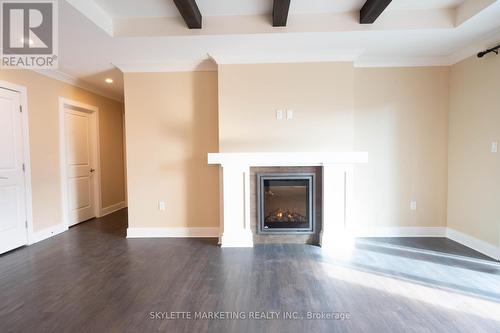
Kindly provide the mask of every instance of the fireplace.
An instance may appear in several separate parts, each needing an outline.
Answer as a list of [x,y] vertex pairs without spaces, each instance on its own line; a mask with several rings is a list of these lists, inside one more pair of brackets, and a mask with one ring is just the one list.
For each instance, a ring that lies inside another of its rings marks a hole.
[[263,234],[312,234],[315,230],[315,212],[314,214],[315,205],[314,174],[307,173],[291,174],[278,174],[257,174],[258,233]]

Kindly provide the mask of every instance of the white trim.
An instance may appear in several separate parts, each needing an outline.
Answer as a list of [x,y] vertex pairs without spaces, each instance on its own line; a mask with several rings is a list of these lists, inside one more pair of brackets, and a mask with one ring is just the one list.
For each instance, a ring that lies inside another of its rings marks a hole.
[[118,63],[114,65],[124,73],[133,73],[166,72],[181,72],[204,71],[217,71],[217,65],[210,57],[209,59],[197,60],[171,60],[167,62],[146,62],[124,63]]
[[448,227],[374,227],[370,228],[357,228],[349,229],[349,234],[356,238],[363,237],[445,237],[495,259],[500,261],[500,247],[498,247],[469,235],[463,233]]
[[124,178],[124,195],[125,207],[129,206],[128,205],[128,178],[127,159],[126,138],[126,128],[125,111],[123,107],[122,114],[122,141],[123,156]]
[[44,229],[39,231],[35,232],[34,233],[29,244],[30,245],[34,244],[47,239],[51,237],[55,236],[68,230],[68,228],[65,224],[61,223]]
[[444,258],[453,259],[458,259],[458,260],[484,264],[493,266],[498,267],[499,263],[486,259],[482,259],[456,254],[421,248],[417,248],[410,246],[406,245],[372,241],[366,238],[356,240],[356,244],[365,245],[373,245],[379,247],[391,249],[402,250],[408,252],[423,254],[427,254]]
[[276,152],[278,153],[208,153],[208,164],[219,164],[223,166],[229,164],[233,165],[256,166],[317,166],[333,164],[343,164],[368,163],[368,152],[307,152],[285,153]]
[[361,57],[353,62],[353,66],[356,68],[376,68],[380,67],[384,68],[403,67],[445,67],[453,65],[452,61],[450,56],[443,56],[441,57],[365,57],[367,58]]
[[68,74],[62,72],[58,70],[50,69],[32,69],[32,71],[44,76],[66,83],[73,86],[90,92],[104,97],[110,99],[123,103],[124,101],[123,97],[112,94],[106,93],[101,90],[96,88],[92,85],[85,82]]
[[77,108],[86,110],[90,112],[98,112],[98,107],[91,105],[83,103],[73,100],[62,97],[59,97],[59,102],[62,102],[64,107],[64,105],[67,105]]
[[[347,62],[352,63],[355,68],[388,67],[386,68],[399,67],[442,67],[450,66],[457,62],[454,54],[449,56],[427,57],[361,57],[352,55],[340,56],[330,56],[330,57],[314,55],[306,56],[296,56],[290,55],[286,57],[282,55],[243,57],[240,55],[230,57],[218,58],[217,63],[206,60],[198,60],[182,61],[174,60],[164,63],[116,63],[115,66],[125,73],[175,72],[183,72],[214,71],[218,71],[218,65],[239,64],[269,64],[302,63],[335,62]],[[481,48],[477,48],[467,53],[467,57],[477,52]]]
[[477,251],[490,257],[500,261],[500,247],[491,244],[451,228],[447,228],[446,237],[457,242],[461,244]]
[[352,207],[350,205],[352,198],[348,196],[352,195],[352,189],[347,188],[352,184],[352,165],[334,164],[327,164],[322,166],[322,209],[322,221],[319,244],[323,247],[331,247],[338,243],[338,240],[346,235],[345,231],[350,217],[349,209]]
[[15,84],[5,81],[0,80],[0,87],[20,93],[20,104],[22,108],[22,124],[23,146],[23,154],[25,169],[24,176],[25,174],[25,198],[27,226],[27,244],[31,244],[32,242],[34,230],[33,221],[32,191],[31,174],[30,149],[29,126],[29,117],[27,93],[27,88],[24,86]]
[[101,195],[101,183],[100,160],[100,149],[99,126],[99,111],[98,107],[82,103],[61,97],[59,97],[59,143],[60,165],[62,208],[62,216],[63,224],[69,227],[68,213],[68,198],[67,185],[66,162],[65,135],[65,106],[74,107],[89,112],[92,116],[92,120],[94,124],[95,131],[91,132],[93,149],[93,160],[95,164],[94,185],[94,209],[95,217],[100,217],[102,208]]
[[112,16],[110,15],[101,7],[94,1],[84,0],[66,0],[69,4],[90,20],[109,35],[109,36],[113,37],[114,33],[114,21]]
[[362,49],[354,48],[356,49],[344,50],[324,50],[324,52],[313,52],[306,50],[302,52],[291,52],[277,53],[269,52],[238,54],[222,53],[212,52],[208,54],[209,58],[218,65],[239,64],[272,64],[295,63],[337,62],[352,62],[359,57],[363,53]]
[[221,248],[237,248],[254,247],[253,239],[253,235],[250,229],[243,229],[245,230],[234,232],[225,232],[221,236],[219,241]]
[[220,242],[222,247],[253,247],[253,238],[249,223],[250,211],[249,205],[250,201],[250,194],[249,179],[250,169],[248,166],[236,165],[225,165],[222,169],[222,186],[220,190],[221,200],[223,208],[220,215],[220,224],[223,228],[223,234],[221,235]]
[[472,56],[476,56],[478,52],[496,46],[499,39],[500,29],[496,29],[485,36],[480,39],[482,40],[477,40],[473,43],[455,52],[449,56],[449,64],[452,65],[456,64]]
[[126,207],[126,203],[127,202],[123,201],[103,208],[101,210],[100,216],[102,217],[110,214],[117,211],[122,209]]
[[348,229],[349,233],[355,237],[446,237],[446,227],[365,227],[363,228],[356,228]]
[[188,238],[192,237],[195,238],[214,238],[219,237],[219,228],[217,227],[208,228],[204,227],[196,227],[192,228],[127,228],[127,238]]

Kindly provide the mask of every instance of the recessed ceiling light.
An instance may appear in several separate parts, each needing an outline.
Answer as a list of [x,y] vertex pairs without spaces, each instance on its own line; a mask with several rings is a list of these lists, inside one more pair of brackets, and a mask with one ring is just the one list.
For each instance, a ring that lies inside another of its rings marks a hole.
[[114,82],[113,79],[109,78],[106,78],[105,81],[106,83],[110,84]]

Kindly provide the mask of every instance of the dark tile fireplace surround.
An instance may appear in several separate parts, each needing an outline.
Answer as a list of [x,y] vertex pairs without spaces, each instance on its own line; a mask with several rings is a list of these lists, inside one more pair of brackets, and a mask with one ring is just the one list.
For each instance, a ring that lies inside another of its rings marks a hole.
[[251,167],[250,172],[251,227],[253,235],[254,243],[298,243],[318,245],[321,228],[321,217],[322,171],[321,167]]

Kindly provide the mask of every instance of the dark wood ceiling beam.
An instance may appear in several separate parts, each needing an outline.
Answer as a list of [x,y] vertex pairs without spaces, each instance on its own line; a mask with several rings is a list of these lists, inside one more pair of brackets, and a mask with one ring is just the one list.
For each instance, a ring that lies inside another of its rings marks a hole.
[[174,0],[174,2],[189,29],[202,29],[202,16],[196,3],[196,0]]
[[367,0],[360,12],[360,24],[371,24],[375,22],[377,18],[378,18],[391,2],[393,0]]
[[285,27],[287,23],[288,13],[289,12],[290,0],[274,0],[273,9],[273,26],[276,27]]

